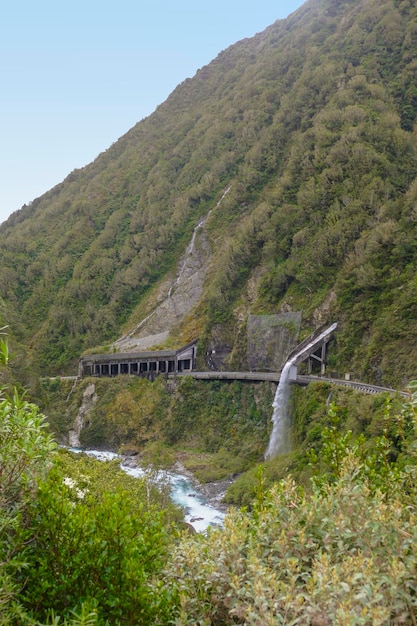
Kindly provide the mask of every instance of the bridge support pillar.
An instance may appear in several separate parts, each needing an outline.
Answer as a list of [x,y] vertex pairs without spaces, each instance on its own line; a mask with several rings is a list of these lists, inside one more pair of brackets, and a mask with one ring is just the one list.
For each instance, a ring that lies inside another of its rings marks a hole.
[[328,341],[324,341],[320,347],[316,352],[311,354],[308,356],[307,365],[308,374],[311,375],[313,368],[313,362],[320,362],[320,374],[323,376],[326,370],[326,365],[327,347]]

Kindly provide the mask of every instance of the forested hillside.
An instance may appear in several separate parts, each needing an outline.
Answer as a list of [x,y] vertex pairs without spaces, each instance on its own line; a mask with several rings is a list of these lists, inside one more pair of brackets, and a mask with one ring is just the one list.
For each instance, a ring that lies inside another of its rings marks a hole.
[[311,0],[286,20],[276,22],[262,33],[233,45],[175,89],[166,101],[85,168],[72,172],[63,182],[16,213],[0,227],[0,281],[3,323],[10,323],[17,341],[28,345],[31,367],[47,374],[75,372],[75,362],[84,350],[107,345],[140,322],[157,305],[163,285],[170,286],[196,225],[207,217],[204,228],[211,252],[207,263],[203,292],[196,306],[171,331],[170,346],[198,338],[203,346],[214,339],[231,347],[231,364],[246,367],[245,338],[247,315],[295,311],[303,312],[302,332],[305,336],[323,322],[339,321],[331,365],[336,372],[350,371],[367,381],[402,386],[414,376],[417,351],[417,223],[417,160],[416,137],[417,101],[417,9],[413,0]]
[[[298,11],[252,38],[236,43],[178,87],[166,101],[85,168],[72,172],[63,182],[11,216],[0,229],[0,623],[6,626],[86,626],[245,625],[310,624],[316,626],[416,624],[417,466],[417,276],[417,9],[414,0],[309,0]],[[220,347],[229,368],[248,369],[248,332],[254,316],[285,313],[302,340],[323,324],[339,323],[329,351],[328,370],[393,387],[408,387],[408,397],[398,394],[365,394],[320,380],[303,387],[294,384],[290,400],[292,451],[264,461],[275,385],[269,382],[178,379],[148,381],[134,375],[71,380],[54,375],[75,374],[81,352],[126,349],[144,332],[155,339],[152,347],[175,348],[197,338],[199,365],[204,366],[204,350]],[[223,528],[193,535],[183,524],[183,513],[171,502],[169,486],[157,469],[175,464],[204,482],[231,483],[223,501],[241,507],[226,514]],[[148,470],[142,479],[120,472],[119,460],[105,465],[57,447],[50,430],[61,444],[117,450]],[[26,397],[16,380],[30,388]],[[27,397],[35,398],[47,417]]]

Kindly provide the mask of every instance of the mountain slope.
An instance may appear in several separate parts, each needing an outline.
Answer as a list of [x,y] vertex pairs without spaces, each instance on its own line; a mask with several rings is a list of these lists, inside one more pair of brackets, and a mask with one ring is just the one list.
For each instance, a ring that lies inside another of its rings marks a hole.
[[415,293],[417,169],[415,122],[417,115],[416,62],[417,14],[412,0],[311,0],[286,20],[278,21],[261,34],[230,47],[175,90],[155,113],[135,126],[89,166],[73,172],[65,181],[14,215],[0,227],[0,292],[7,309],[20,314],[24,338],[42,372],[70,371],[81,351],[113,341],[133,329],[156,307],[161,286],[173,284],[196,225],[211,211],[203,230],[212,249],[200,300],[171,333],[173,343],[199,336],[204,344],[215,342],[231,345],[231,365],[246,365],[245,323],[248,315],[302,309],[305,334],[326,321],[339,319],[339,332],[331,366],[340,371],[350,371],[372,382],[402,384],[413,375],[417,346],[417,314]]

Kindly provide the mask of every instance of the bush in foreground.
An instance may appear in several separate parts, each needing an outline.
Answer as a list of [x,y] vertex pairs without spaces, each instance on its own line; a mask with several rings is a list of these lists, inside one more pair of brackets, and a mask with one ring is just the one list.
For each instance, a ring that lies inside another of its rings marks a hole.
[[396,420],[398,433],[403,433],[403,446],[407,449],[409,462],[402,470],[390,463],[390,451],[387,438],[382,436],[377,453],[364,458],[360,446],[348,444],[346,437],[329,428],[325,441],[325,452],[330,469],[326,481],[319,476],[312,480],[312,490],[307,493],[290,478],[278,483],[268,492],[263,491],[260,471],[257,500],[251,515],[243,511],[236,511],[227,517],[224,530],[210,532],[209,537],[197,536],[186,538],[178,547],[167,573],[179,593],[180,605],[177,626],[243,624],[254,626],[309,624],[313,626],[398,624],[415,624],[417,611],[417,528],[415,446],[417,395],[414,391],[411,401]]
[[[171,526],[179,517],[177,510],[147,479],[135,479],[125,474],[115,464],[103,463],[87,458],[71,458],[65,455],[49,474],[48,479],[41,485],[32,511],[33,517],[32,524],[36,539],[24,553],[28,568],[22,599],[29,613],[35,618],[47,621],[52,613],[69,619],[73,612],[82,613],[83,606],[94,607],[99,624],[119,624],[136,626],[165,623],[171,610],[171,599],[158,574],[168,558],[168,549],[172,539]],[[161,500],[167,507],[162,511]]]

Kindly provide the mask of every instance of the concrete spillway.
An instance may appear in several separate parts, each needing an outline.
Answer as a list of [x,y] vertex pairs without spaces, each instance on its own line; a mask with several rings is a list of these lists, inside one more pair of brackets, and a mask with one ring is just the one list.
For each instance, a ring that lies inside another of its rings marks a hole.
[[338,324],[335,323],[316,336],[313,336],[310,341],[305,342],[297,349],[292,354],[285,365],[282,371],[273,404],[273,412],[272,417],[273,427],[267,449],[265,455],[266,460],[272,459],[278,455],[288,453],[291,447],[290,426],[290,419],[288,407],[290,387],[290,380],[292,376],[292,367],[302,360],[304,355],[309,356],[315,348],[320,346],[331,337]]

